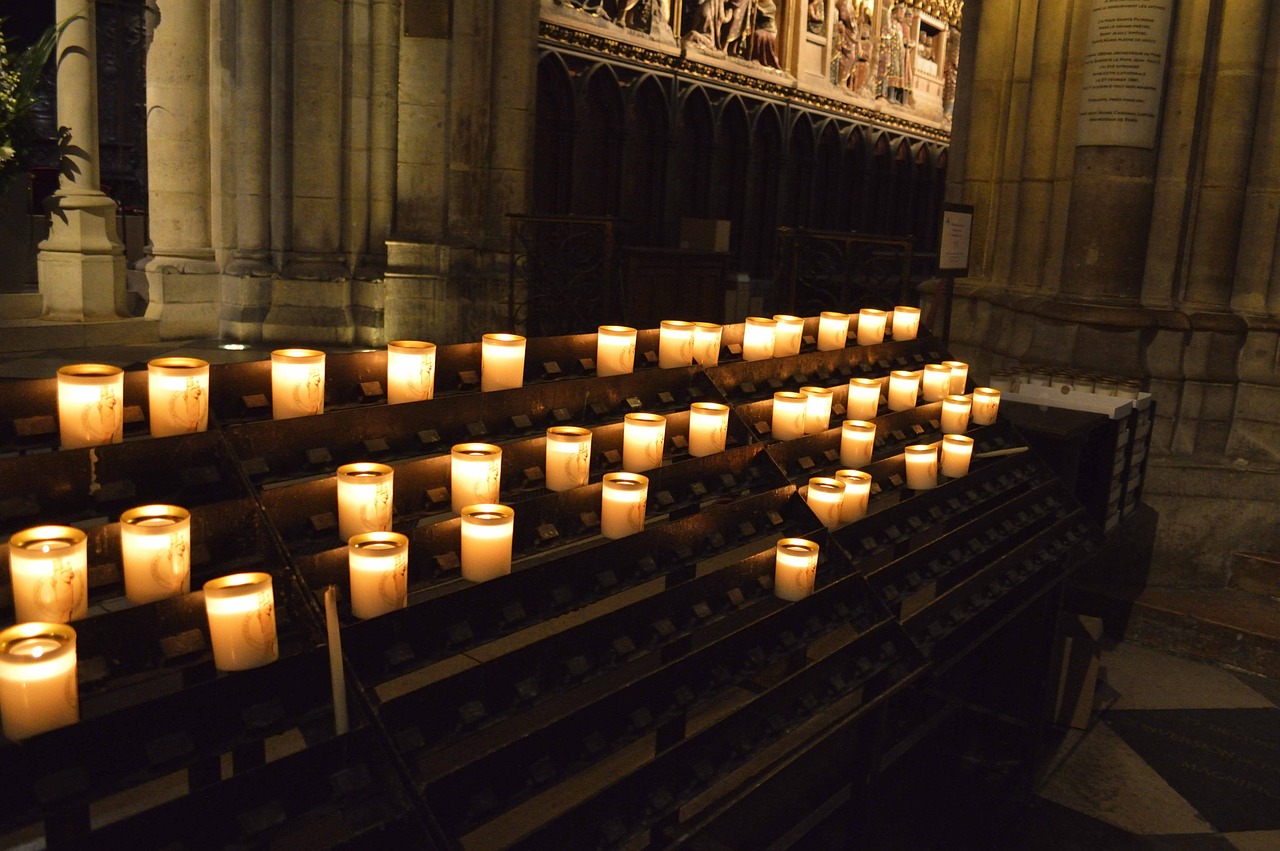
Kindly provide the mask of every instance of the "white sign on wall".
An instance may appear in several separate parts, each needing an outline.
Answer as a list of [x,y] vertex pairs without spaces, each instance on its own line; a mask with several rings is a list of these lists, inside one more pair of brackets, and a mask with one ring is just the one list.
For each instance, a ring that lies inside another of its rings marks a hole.
[[1116,146],[1154,148],[1163,86],[1173,0],[1092,0],[1089,33],[1082,79],[1076,145],[1081,146]]

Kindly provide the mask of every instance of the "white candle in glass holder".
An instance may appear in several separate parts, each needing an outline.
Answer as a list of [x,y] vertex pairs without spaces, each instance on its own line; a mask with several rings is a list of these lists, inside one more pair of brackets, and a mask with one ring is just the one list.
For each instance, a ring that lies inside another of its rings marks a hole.
[[896,370],[891,373],[889,378],[888,399],[889,410],[896,411],[908,410],[916,407],[919,384],[919,377],[916,372],[905,370]]
[[970,397],[954,394],[944,398],[942,405],[940,420],[941,430],[944,434],[958,434],[967,431],[971,405]]
[[778,391],[774,393],[771,420],[771,436],[779,440],[788,440],[802,437],[805,433],[805,427],[807,420],[807,398],[805,394],[789,391]]
[[718,364],[722,338],[722,326],[716,323],[702,322],[695,322],[693,358],[695,362],[703,366],[714,366]]
[[451,509],[459,514],[465,506],[477,503],[496,503],[499,498],[501,479],[501,447],[486,443],[465,443],[454,445],[451,450]]
[[472,582],[484,582],[510,573],[512,559],[514,520],[514,510],[508,506],[492,503],[465,506],[462,511],[460,560],[462,577]]
[[352,536],[348,542],[348,556],[351,606],[355,618],[366,619],[404,608],[407,603],[408,538],[403,534],[386,531],[373,531]]
[[994,423],[997,419],[1000,400],[1000,391],[990,387],[976,387],[973,392],[972,397],[971,420],[978,425],[989,425]]
[[221,671],[236,671],[252,669],[274,662],[278,657],[275,608],[271,574],[259,572],[246,572],[217,578],[204,583],[205,604],[215,667]]
[[913,490],[921,490],[934,488],[937,484],[938,464],[938,453],[936,445],[911,445],[904,449],[907,487]]
[[82,618],[87,614],[87,537],[84,531],[73,527],[57,525],[43,525],[22,530],[11,537],[9,555],[12,593],[17,622],[30,621],[64,623]]
[[973,439],[964,435],[954,434],[948,434],[943,437],[941,445],[941,471],[942,475],[952,478],[962,477],[968,473],[974,445]]
[[0,631],[0,713],[5,737],[13,741],[19,741],[43,732],[76,723],[79,719],[76,634],[72,628],[60,623],[27,622]]
[[209,362],[200,359],[187,357],[164,357],[150,360],[148,364],[148,389],[150,433],[157,437],[206,431],[208,424],[209,398]]
[[854,378],[849,381],[846,414],[850,419],[870,420],[876,417],[879,405],[881,393],[881,383],[880,379]]
[[592,432],[586,428],[571,426],[553,426],[546,430],[546,487],[550,490],[559,492],[586,485],[589,477]]
[[370,462],[358,462],[339,466],[336,470],[339,537],[344,541],[358,534],[375,531],[391,531],[394,491],[394,469],[388,465]]
[[951,368],[943,364],[929,364],[924,367],[921,394],[924,402],[934,402],[939,401],[950,392],[949,388],[952,378]]
[[690,406],[688,447],[690,456],[702,457],[723,451],[726,445],[729,410],[728,406],[719,403],[703,402],[695,402]]
[[834,529],[840,524],[845,487],[844,482],[832,477],[814,477],[809,479],[806,494],[806,503],[810,509],[827,528]]
[[952,394],[963,394],[966,392],[968,368],[968,363],[957,361],[944,361],[943,364],[951,369],[952,376],[949,391]]
[[436,344],[412,340],[400,340],[387,343],[387,404],[398,404],[432,399],[434,395],[436,356]]
[[817,347],[819,351],[830,351],[842,349],[846,347],[850,319],[849,314],[831,311],[820,312],[817,339]]
[[798,354],[801,347],[804,325],[804,318],[797,316],[781,314],[772,316],[776,323],[775,328],[773,357],[784,357]]
[[647,504],[648,478],[640,473],[606,473],[603,478],[601,504],[601,533],[605,538],[616,539],[643,531]]
[[321,414],[324,408],[325,366],[325,354],[317,350],[302,348],[290,348],[271,351],[271,374],[273,419],[279,420]]
[[774,353],[775,332],[777,323],[774,319],[763,317],[746,317],[744,324],[744,332],[742,356],[744,361],[754,361],[772,358]]
[[646,413],[628,413],[624,418],[622,465],[624,470],[630,472],[641,472],[661,466],[665,441],[666,418],[661,415]]
[[664,320],[660,321],[659,338],[658,364],[660,368],[673,368],[684,367],[692,365],[694,326],[692,322],[676,320]]
[[617,325],[603,325],[598,327],[597,339],[596,372],[597,376],[609,376],[633,373],[634,362],[637,332],[635,328]]
[[796,601],[811,595],[814,589],[819,552],[819,545],[806,539],[798,538],[783,538],[778,541],[775,548],[775,563],[774,588],[775,596],[788,601]]
[[806,397],[806,410],[805,433],[810,434],[825,432],[830,426],[830,422],[833,392],[831,388],[812,386],[804,386],[800,391]]
[[837,470],[834,477],[842,483],[845,488],[841,506],[840,518],[842,523],[848,523],[860,519],[866,515],[868,508],[872,477],[869,473],[850,469]]
[[893,311],[892,328],[892,336],[895,341],[910,340],[915,339],[918,335],[920,316],[919,308],[908,306],[896,305]]
[[853,419],[842,422],[841,433],[840,460],[845,467],[858,468],[870,463],[873,454],[876,431],[876,423],[867,421]]
[[857,345],[862,346],[875,345],[883,342],[887,317],[886,311],[870,308],[864,308],[859,311],[857,329]]
[[523,336],[507,333],[492,333],[483,335],[481,355],[481,391],[492,391],[523,387],[524,364],[526,345],[526,340]]
[[61,367],[57,371],[57,405],[61,447],[65,449],[103,445],[122,442],[124,405],[123,372],[120,368],[105,364],[87,363]]
[[184,594],[190,591],[191,516],[187,509],[175,505],[149,504],[126,510],[120,518],[121,551],[125,593],[129,601],[140,604]]

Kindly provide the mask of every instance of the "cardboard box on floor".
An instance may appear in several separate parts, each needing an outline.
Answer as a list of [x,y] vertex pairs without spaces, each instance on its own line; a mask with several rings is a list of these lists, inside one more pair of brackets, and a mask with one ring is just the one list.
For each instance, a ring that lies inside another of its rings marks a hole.
[[1078,729],[1087,728],[1093,709],[1095,690],[1099,672],[1103,622],[1100,618],[1064,612],[1060,615],[1054,671],[1059,675],[1053,714],[1053,723]]
[[680,247],[684,249],[700,250],[716,252],[728,252],[730,245],[731,221],[725,220],[690,218],[681,218]]

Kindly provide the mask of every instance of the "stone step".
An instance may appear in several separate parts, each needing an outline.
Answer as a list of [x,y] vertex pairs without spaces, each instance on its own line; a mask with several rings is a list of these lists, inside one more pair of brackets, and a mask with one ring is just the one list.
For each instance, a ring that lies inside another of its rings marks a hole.
[[1274,598],[1280,598],[1280,558],[1274,555],[1258,553],[1239,553],[1233,553],[1230,560],[1228,586],[1242,591]]
[[151,343],[160,342],[159,321],[140,317],[132,317],[74,322],[49,321],[37,318],[15,319],[6,317],[0,320],[0,353]]
[[1280,600],[1236,589],[1146,588],[1133,600],[1124,635],[1125,639],[1184,655],[1198,658],[1272,678],[1280,677]]

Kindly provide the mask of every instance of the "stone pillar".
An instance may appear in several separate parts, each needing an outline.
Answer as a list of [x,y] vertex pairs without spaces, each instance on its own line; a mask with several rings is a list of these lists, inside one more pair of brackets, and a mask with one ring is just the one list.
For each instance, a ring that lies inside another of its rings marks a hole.
[[[1250,314],[1280,313],[1280,287],[1270,284],[1280,272],[1277,250],[1280,239],[1280,19],[1273,14],[1267,30],[1267,43],[1253,135],[1253,150],[1236,266],[1237,274],[1231,306],[1237,311]],[[1275,301],[1268,304],[1268,289],[1274,290]]]
[[209,4],[162,0],[147,57],[148,182],[151,256],[145,263],[149,289],[148,317],[160,320],[162,338],[217,335],[218,271],[212,246],[210,222],[211,208],[209,85]]
[[100,190],[98,162],[96,46],[96,10],[94,0],[56,0],[56,20],[69,22],[60,34],[57,44],[57,124],[70,130],[70,140],[64,153],[59,187],[51,201],[51,229],[49,237],[41,243],[37,263],[44,318],[54,320],[111,319],[126,313],[124,248],[116,233],[116,203]]

